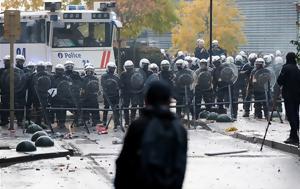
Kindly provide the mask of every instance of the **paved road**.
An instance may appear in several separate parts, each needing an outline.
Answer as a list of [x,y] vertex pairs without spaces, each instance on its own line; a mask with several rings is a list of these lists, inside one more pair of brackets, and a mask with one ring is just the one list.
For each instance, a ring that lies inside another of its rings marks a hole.
[[[233,189],[250,188],[257,189],[261,188],[268,189],[280,189],[298,187],[300,186],[300,161],[299,157],[294,155],[267,148],[262,152],[259,151],[259,146],[223,135],[204,130],[193,130],[189,132],[189,156],[186,176],[184,186],[185,189],[199,189],[203,188],[216,189]],[[121,137],[121,133],[113,134],[99,136],[101,135],[92,134],[87,137],[83,136],[79,138],[65,141],[78,150],[81,155],[77,157],[65,158],[50,159],[18,164],[7,167],[1,168],[0,175],[0,189],[21,189],[28,188],[35,189],[46,188],[53,189],[64,188],[81,189],[85,188],[92,189],[99,189],[112,188],[112,182],[115,168],[114,162],[122,145],[115,145],[111,142],[117,137]],[[239,149],[248,149],[247,153],[209,157],[204,154],[208,152],[220,152],[236,150]]]

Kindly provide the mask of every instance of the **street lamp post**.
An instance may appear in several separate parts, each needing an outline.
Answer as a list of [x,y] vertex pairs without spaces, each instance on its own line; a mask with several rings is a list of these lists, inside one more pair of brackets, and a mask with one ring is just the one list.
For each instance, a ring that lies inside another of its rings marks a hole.
[[213,22],[212,24],[213,18],[212,20],[213,12],[213,0],[210,0],[210,48],[209,53],[210,51],[209,55],[210,53],[210,65],[212,65],[212,28]]

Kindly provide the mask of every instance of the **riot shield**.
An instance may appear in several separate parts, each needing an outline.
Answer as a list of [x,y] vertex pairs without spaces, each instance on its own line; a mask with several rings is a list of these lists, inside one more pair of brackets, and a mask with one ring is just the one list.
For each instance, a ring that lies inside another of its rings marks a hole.
[[192,84],[194,79],[193,76],[192,72],[188,70],[184,70],[179,73],[178,74],[176,77],[177,77],[176,80],[176,84],[183,87],[184,86],[188,86]]
[[[98,94],[99,90],[100,90],[99,87],[99,82],[96,80],[92,80],[88,81],[88,82],[86,86],[86,91],[84,91],[88,94]],[[107,81],[112,85],[116,85],[118,84],[112,81]]]
[[276,77],[274,71],[270,68],[264,68],[255,72],[255,74],[253,76],[253,82],[255,86],[255,89],[258,91],[264,92],[264,91],[268,90],[268,86],[269,86],[271,90],[274,86],[276,82]]
[[203,90],[210,90],[212,87],[212,76],[210,71],[204,71],[197,73],[196,78],[196,82],[195,80],[197,88]]
[[135,70],[132,74],[130,78],[131,89],[134,90],[131,92],[138,94],[136,93],[141,93],[143,91],[144,85],[144,84],[146,80],[147,79],[145,74],[140,70]]
[[[107,94],[107,97],[112,97],[108,94],[112,94],[107,91],[118,91],[119,89],[118,81],[114,78],[113,77],[106,79],[102,84],[103,91]],[[97,84],[94,81],[91,86],[92,87]],[[93,90],[96,91],[94,90],[98,90],[94,88]]]
[[219,77],[218,77],[220,82],[221,81],[225,82],[229,85],[230,85],[234,84],[237,80],[238,78],[238,68],[237,66],[233,64],[228,64],[226,63],[221,65],[222,66]]

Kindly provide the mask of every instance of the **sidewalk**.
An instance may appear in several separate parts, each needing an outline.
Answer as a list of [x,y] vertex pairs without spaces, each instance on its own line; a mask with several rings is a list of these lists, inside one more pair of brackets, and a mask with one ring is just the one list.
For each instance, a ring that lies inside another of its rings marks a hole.
[[[211,122],[204,120],[200,120],[202,121],[207,124],[207,125],[213,132],[217,132],[223,134],[224,134],[247,141],[253,143],[260,143],[261,145],[264,136],[267,125],[267,121],[263,119],[259,120],[252,118],[247,118],[239,117],[237,121],[230,123],[225,123]],[[276,149],[291,153],[296,154],[300,156],[300,151],[298,147],[292,145],[284,144],[283,142],[289,135],[290,127],[288,121],[284,120],[284,123],[280,123],[279,118],[274,118],[269,128],[266,138],[265,145],[270,147]],[[229,132],[225,130],[229,128],[236,128],[237,131]]]

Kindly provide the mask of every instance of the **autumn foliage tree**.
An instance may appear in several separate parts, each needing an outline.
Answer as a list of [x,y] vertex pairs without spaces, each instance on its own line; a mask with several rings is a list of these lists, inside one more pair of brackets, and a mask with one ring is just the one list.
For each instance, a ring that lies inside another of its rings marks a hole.
[[15,8],[13,9],[18,9],[22,8],[26,10],[34,10],[32,11],[39,10],[42,6],[43,8],[44,1],[42,0],[3,0],[5,1],[1,4],[4,9]]
[[[122,31],[122,35],[124,39],[134,38],[138,36],[144,29],[150,29],[156,32],[161,33],[169,31],[174,27],[178,20],[176,13],[176,9],[173,0],[116,0],[117,5],[116,12],[119,18],[123,25]],[[86,0],[87,5],[91,7],[94,1],[95,0]]]
[[[210,0],[195,0],[191,2],[180,2],[178,10],[178,14],[180,19],[180,23],[173,28],[172,33],[172,37],[174,49],[178,49],[190,52],[194,52],[193,51],[195,47],[197,38],[203,38],[206,42],[206,46],[209,47],[209,30],[210,20],[209,16]],[[213,0],[213,39],[217,39],[222,47],[226,49],[229,54],[233,54],[237,51],[239,46],[246,43],[246,39],[242,29],[243,29],[243,18],[240,14],[239,10],[236,5],[234,0]]]

